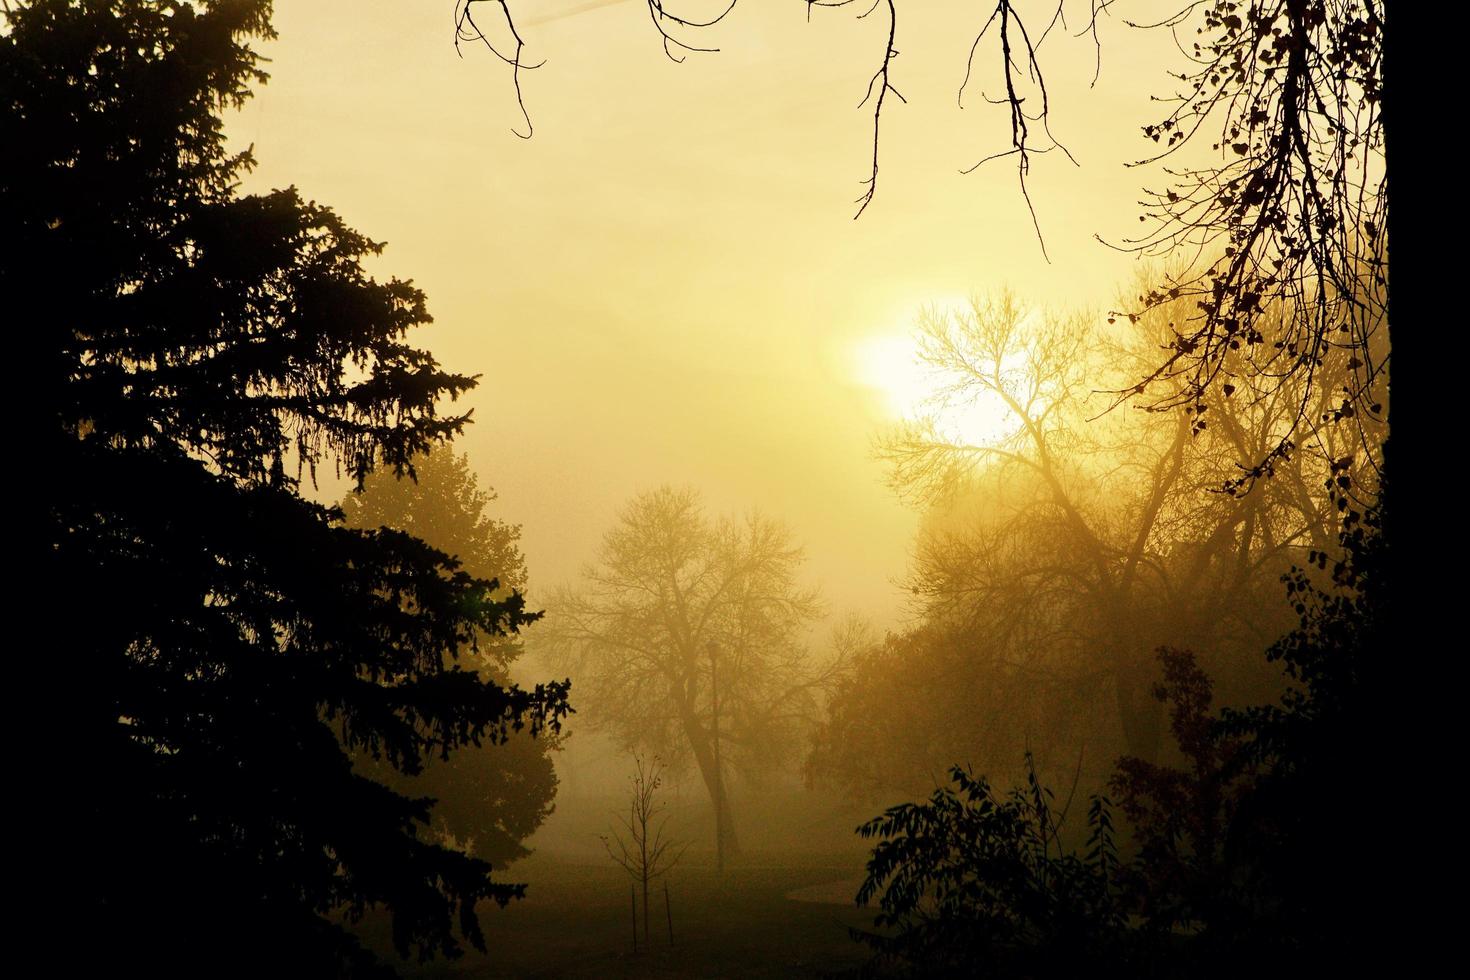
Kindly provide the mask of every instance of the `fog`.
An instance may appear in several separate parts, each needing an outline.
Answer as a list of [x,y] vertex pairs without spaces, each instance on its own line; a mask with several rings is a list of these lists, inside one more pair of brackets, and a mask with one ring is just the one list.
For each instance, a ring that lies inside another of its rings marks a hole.
[[[1335,226],[1259,161],[1280,95],[1273,62],[1163,161],[1208,84],[1195,77],[1187,47],[1257,33],[1248,50],[1321,24],[1151,1],[1110,9],[1005,4],[281,3],[230,8],[269,78],[197,82],[202,94],[163,124],[169,164],[208,163],[197,206],[159,190],[137,230],[179,222],[175,270],[114,269],[89,242],[135,229],[129,203],[100,191],[16,220],[18,277],[82,256],[122,325],[113,345],[70,325],[63,432],[75,484],[123,487],[125,521],[69,489],[53,508],[66,562],[109,592],[92,649],[123,651],[94,713],[120,758],[210,775],[138,777],[128,761],[111,765],[120,809],[134,814],[101,849],[120,856],[99,907],[164,865],[138,912],[112,928],[133,958],[152,941],[145,919],[179,922],[160,976],[248,932],[280,930],[280,949],[248,967],[370,976],[370,961],[411,976],[1068,976],[1084,966],[1189,976],[1218,947],[1310,958],[1352,923],[1331,893],[1341,838],[1282,872],[1279,860],[1320,827],[1366,703],[1363,678],[1382,619],[1383,445],[1388,436],[1385,205],[1381,121],[1369,117],[1333,187],[1354,181],[1357,211],[1332,198]],[[7,202],[61,184],[127,189],[19,95]],[[1341,73],[1329,103],[1376,105],[1382,25],[1331,6]],[[37,104],[176,43],[106,40],[102,12],[75,36],[101,38],[88,70],[13,87]],[[62,24],[6,10],[6,50],[60,59]],[[260,681],[262,694],[173,699],[251,676],[235,642],[265,662],[290,664],[292,680]],[[237,232],[215,210],[254,194],[281,226]],[[109,451],[192,472],[155,496]],[[142,119],[123,80],[87,104],[99,119]],[[139,28],[188,46],[194,7]],[[224,896],[214,924],[179,899],[190,887]],[[237,433],[206,402],[248,406]],[[58,322],[92,323],[93,307],[62,308]]]
[[1092,239],[1133,233],[1139,177],[1122,166],[1143,152],[1136,116],[1153,85],[1158,41],[1121,34],[1094,89],[1089,46],[1078,41],[1055,68],[1058,124],[1082,168],[1053,158],[1037,162],[1033,181],[1051,263],[1045,260],[1009,167],[958,174],[1004,139],[1002,113],[955,107],[955,67],[964,61],[963,5],[927,5],[904,22],[903,92],[910,102],[886,120],[882,196],[859,221],[851,220],[871,141],[871,120],[856,111],[871,50],[882,41],[843,14],[806,24],[801,6],[744,11],[715,56],[676,65],[664,58],[635,5],[615,4],[526,28],[547,65],[523,77],[536,136],[522,142],[506,71],[483,51],[455,56],[445,18],[399,2],[358,4],[345,30],[340,10],[313,4],[283,4],[275,17],[280,39],[266,46],[271,80],[228,126],[236,145],[253,145],[260,162],[246,187],[298,186],[389,247],[375,269],[412,279],[428,294],[435,322],[420,339],[446,365],[483,378],[468,400],[478,419],[458,444],[501,495],[501,514],[524,526],[534,588],[574,576],[625,498],[663,482],[695,484],[720,508],[760,507],[793,523],[807,545],[811,571],[837,608],[865,609],[886,625],[901,615],[891,583],[900,572],[915,520],[886,490],[868,449],[876,429],[893,420],[885,395],[857,364],[865,342],[907,336],[921,308],[1008,286],[1047,305],[1104,309],[1133,264]]

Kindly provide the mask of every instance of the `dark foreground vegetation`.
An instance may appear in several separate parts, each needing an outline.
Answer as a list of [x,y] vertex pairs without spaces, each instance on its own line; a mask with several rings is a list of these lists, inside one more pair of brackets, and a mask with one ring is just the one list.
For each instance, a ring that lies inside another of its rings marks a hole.
[[1023,787],[1004,794],[961,768],[927,803],[895,806],[859,831],[878,841],[859,899],[880,901],[878,924],[895,932],[862,936],[888,964],[921,975],[1069,976],[1085,970],[1111,975],[1178,977],[1235,976],[1254,970],[1352,975],[1369,968],[1384,950],[1383,918],[1376,904],[1384,871],[1363,847],[1362,808],[1372,814],[1372,801],[1354,802],[1378,706],[1364,682],[1365,662],[1386,647],[1393,597],[1380,508],[1361,515],[1346,510],[1345,558],[1333,568],[1334,589],[1316,587],[1299,571],[1286,584],[1302,622],[1267,653],[1296,683],[1280,704],[1215,712],[1209,680],[1186,651],[1160,650],[1162,680],[1155,695],[1169,706],[1170,728],[1186,763],[1176,768],[1129,756],[1118,762],[1106,795],[1096,794],[1085,804],[1085,831],[1062,837],[1068,805],[1037,780],[1033,766]]
[[68,613],[62,643],[77,680],[56,710],[65,733],[51,835],[77,844],[53,875],[71,883],[64,917],[86,931],[79,955],[157,975],[268,975],[286,965],[299,976],[383,971],[332,914],[388,906],[399,953],[448,954],[482,942],[476,905],[513,900],[523,888],[490,875],[490,863],[427,832],[431,799],[405,795],[363,774],[364,757],[413,777],[433,758],[554,727],[568,711],[564,684],[521,689],[468,660],[473,650],[534,620],[521,597],[405,531],[346,527],[341,512],[306,498],[319,467],[330,466],[361,484],[378,468],[411,477],[415,457],[461,431],[467,417],[440,412],[475,381],[446,371],[406,336],[428,320],[424,295],[406,281],[374,281],[361,265],[380,247],[293,189],[243,196],[236,187],[251,158],[226,152],[220,115],[266,78],[247,40],[270,35],[268,3],[41,2],[6,6],[0,44],[0,284],[21,306],[14,321],[39,334],[50,535],[45,576],[85,602],[85,614]]
[[[619,869],[531,858],[515,869],[538,882],[535,902],[504,871],[553,812],[568,682],[518,687],[519,633],[533,624],[515,529],[484,516],[491,497],[447,445],[469,419],[443,410],[476,381],[444,370],[410,336],[430,319],[420,290],[364,271],[379,246],[294,189],[244,196],[236,185],[252,159],[226,152],[220,116],[267,79],[249,41],[271,36],[268,2],[6,2],[0,42],[0,286],[37,342],[47,480],[44,577],[86,605],[58,620],[57,657],[79,678],[67,690],[50,836],[64,844],[65,917],[86,937],[73,967],[159,975],[387,975],[590,976],[813,976],[862,968],[879,975],[1175,977],[1361,973],[1387,943],[1379,910],[1409,804],[1383,798],[1376,733],[1384,662],[1401,632],[1392,497],[1386,477],[1386,259],[1380,201],[1335,215],[1331,198],[1288,194],[1320,154],[1303,136],[1303,84],[1333,84],[1333,102],[1380,99],[1381,9],[1344,3],[1209,4],[1205,22],[1247,116],[1238,161],[1159,201],[1166,222],[1186,222],[1195,194],[1223,238],[1205,270],[1145,293],[1116,367],[1154,397],[1146,424],[1081,430],[1083,375],[1107,347],[1066,322],[1027,344],[1029,375],[1011,378],[1012,311],[972,335],[931,330],[934,356],[989,354],[991,393],[1009,401],[1017,432],[979,449],[915,428],[885,444],[897,484],[931,506],[914,577],[922,625],[815,667],[800,637],[820,605],[794,578],[801,552],[774,521],[704,521],[695,494],[661,491],[634,500],[583,591],[562,593],[547,644],[587,673],[590,712],[628,748],[664,751],[697,770],[714,817],[711,859],[651,863],[623,839]],[[940,763],[948,783],[861,826],[872,849],[858,897],[881,913],[791,898],[851,872],[814,847],[771,868],[736,827],[726,761],[752,787],[810,741],[808,778],[865,798],[902,798]],[[1056,760],[1075,743],[1104,746],[1090,779],[1060,786]],[[319,467],[355,482],[342,508],[308,499]],[[668,884],[671,944],[646,911]],[[1191,299],[1202,312],[1183,330],[1168,315]],[[1277,684],[1257,698],[1245,665]],[[1345,248],[1316,249],[1346,221]]]

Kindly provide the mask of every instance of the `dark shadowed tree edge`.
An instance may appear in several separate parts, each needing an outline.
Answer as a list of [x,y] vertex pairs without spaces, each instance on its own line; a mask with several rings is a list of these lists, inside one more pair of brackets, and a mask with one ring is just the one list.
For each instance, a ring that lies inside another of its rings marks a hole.
[[349,753],[367,752],[407,775],[437,757],[525,730],[556,730],[567,709],[565,684],[521,689],[484,678],[457,659],[485,639],[511,634],[533,619],[522,602],[408,533],[345,528],[342,512],[303,499],[301,478],[333,464],[361,483],[378,467],[405,474],[414,456],[460,432],[468,418],[438,408],[474,385],[404,339],[428,318],[422,293],[406,281],[370,279],[360,263],[381,248],[293,189],[242,197],[235,188],[251,157],[225,153],[220,115],[266,79],[249,41],[273,37],[266,2],[7,3],[0,40],[0,285],[37,341],[49,489],[45,575],[86,610],[60,620],[48,651],[76,676],[57,701],[66,777],[52,806],[69,889],[63,913],[75,937],[64,970],[130,966],[156,976],[383,973],[347,928],[370,907],[387,907],[400,955],[457,955],[463,943],[483,946],[476,905],[513,899],[524,887],[491,880],[488,864],[429,839],[427,800],[404,797],[354,771]]
[[[876,931],[857,934],[878,952],[877,965],[900,975],[1070,976],[1084,970],[1106,976],[1233,977],[1264,968],[1276,975],[1364,975],[1409,951],[1395,948],[1379,901],[1383,861],[1394,860],[1373,835],[1398,819],[1393,813],[1353,812],[1350,803],[1373,739],[1377,707],[1364,670],[1382,653],[1396,595],[1379,505],[1350,521],[1339,538],[1343,557],[1324,588],[1299,569],[1285,577],[1286,592],[1301,620],[1268,654],[1297,684],[1277,705],[1215,711],[1211,683],[1188,651],[1160,649],[1162,679],[1154,695],[1169,706],[1171,730],[1187,765],[1176,768],[1133,758],[1121,759],[1107,790],[1089,801],[1082,835],[1064,844],[1063,827],[1069,806],[1039,781],[1029,757],[1025,785],[1004,795],[959,766],[927,802],[898,805],[858,829],[877,842],[858,901],[879,901]],[[1114,809],[1126,815],[1127,824],[1114,831]]]
[[[552,813],[558,784],[551,753],[559,746],[559,738],[523,730],[456,750],[449,758],[429,758],[418,775],[408,775],[361,749],[353,760],[366,774],[410,798],[432,797],[432,831],[437,838],[490,863],[497,870],[530,853],[523,843]],[[414,479],[400,479],[382,469],[367,477],[362,491],[348,494],[341,503],[346,525],[367,530],[385,527],[411,534],[460,561],[465,571],[496,586],[494,596],[501,600],[525,592],[528,572],[519,548],[520,528],[490,516],[489,509],[496,496],[493,489],[481,487],[468,458],[447,445],[412,461]],[[509,688],[512,667],[524,650],[519,634],[479,632],[473,646],[458,651],[458,659],[484,679]]]

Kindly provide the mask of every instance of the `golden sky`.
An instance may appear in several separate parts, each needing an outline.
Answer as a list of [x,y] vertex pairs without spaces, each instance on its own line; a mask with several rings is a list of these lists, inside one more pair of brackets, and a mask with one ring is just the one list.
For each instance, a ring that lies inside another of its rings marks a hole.
[[872,434],[892,418],[891,397],[875,383],[872,350],[897,351],[919,308],[1009,286],[1040,305],[1107,309],[1134,262],[1093,240],[1137,233],[1142,172],[1122,166],[1151,149],[1138,130],[1158,112],[1148,96],[1169,91],[1163,69],[1178,57],[1168,36],[1105,23],[1102,76],[1094,88],[1092,43],[1057,30],[1043,50],[1056,132],[1081,165],[1054,154],[1035,158],[1030,186],[1052,261],[1043,258],[1009,161],[996,161],[965,177],[958,170],[1009,144],[1007,113],[971,92],[964,111],[955,102],[978,4],[900,3],[894,82],[909,104],[887,101],[877,197],[859,221],[851,220],[871,153],[871,112],[856,109],[887,34],[881,12],[859,21],[854,10],[807,10],[802,0],[744,0],[713,40],[723,51],[669,63],[640,0],[589,7],[588,0],[518,2],[529,59],[546,65],[521,77],[535,138],[522,141],[509,70],[483,50],[453,51],[453,0],[362,0],[349,4],[278,0],[268,84],[230,124],[234,142],[254,145],[260,164],[247,189],[294,185],[388,247],[374,272],[412,279],[426,291],[436,323],[416,338],[452,370],[483,375],[470,401],[476,421],[459,445],[500,495],[496,517],[522,523],[532,591],[573,577],[630,495],[663,482],[694,484],[717,512],[755,507],[787,521],[807,546],[810,574],[837,613],[855,609],[888,626],[903,610],[898,588],[917,516],[893,499],[870,452]]

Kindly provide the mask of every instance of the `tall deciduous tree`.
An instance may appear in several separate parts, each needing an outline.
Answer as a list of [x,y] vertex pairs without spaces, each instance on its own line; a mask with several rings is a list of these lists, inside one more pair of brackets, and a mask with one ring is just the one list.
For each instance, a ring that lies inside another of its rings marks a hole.
[[439,404],[473,387],[404,338],[428,318],[423,294],[406,281],[373,281],[361,264],[381,248],[293,189],[243,196],[235,188],[251,157],[226,153],[220,110],[241,105],[265,76],[249,40],[271,36],[267,0],[38,2],[5,6],[0,41],[0,288],[40,352],[29,369],[44,377],[39,427],[52,465],[45,516],[49,581],[87,604],[50,643],[78,677],[54,721],[70,740],[59,836],[85,848],[65,914],[106,962],[160,974],[327,974],[372,963],[339,921],[387,905],[399,952],[456,954],[463,939],[482,946],[476,902],[517,896],[521,887],[491,881],[487,864],[426,839],[427,807],[353,771],[350,751],[367,751],[402,771],[517,725],[555,725],[566,708],[562,687],[525,691],[488,681],[452,658],[479,636],[512,632],[529,620],[522,603],[408,533],[344,528],[340,512],[302,497],[301,475],[333,463],[360,483],[378,466],[404,472],[412,457],[462,429],[466,415],[440,415]]
[[[1092,390],[1100,379],[1128,375],[1168,331],[1166,314],[1110,326],[1084,318],[1034,317],[1008,297],[948,315],[932,311],[922,319],[921,358],[934,373],[936,416],[897,429],[881,443],[898,490],[926,505],[910,585],[924,618],[921,627],[868,651],[833,703],[812,764],[867,792],[940,772],[950,761],[970,761],[994,771],[1011,767],[1029,743],[1048,762],[1086,742],[1099,762],[1115,750],[1153,759],[1164,743],[1160,705],[1152,696],[1159,645],[1192,645],[1237,697],[1263,697],[1272,676],[1255,652],[1286,627],[1275,582],[1288,565],[1330,548],[1338,516],[1327,479],[1351,476],[1371,488],[1371,467],[1342,468],[1344,431],[1328,424],[1249,495],[1205,493],[1246,467],[1295,425],[1306,384],[1254,383],[1245,376],[1189,413],[1104,413]],[[983,438],[955,429],[955,413],[978,399],[1008,420]],[[1319,389],[1306,402],[1313,411],[1331,410],[1332,395]],[[886,706],[885,689],[910,691],[898,706]]]
[[784,526],[760,515],[709,520],[695,491],[666,487],[634,497],[605,537],[596,562],[585,569],[580,587],[555,592],[538,638],[563,659],[583,695],[587,717],[637,751],[648,751],[674,762],[693,756],[716,811],[719,850],[731,854],[738,849],[725,774],[729,767],[753,769],[776,760],[794,748],[793,727],[812,713],[814,696],[830,674],[815,669],[803,645],[804,632],[821,611],[816,593],[796,581],[802,553]]
[[[546,733],[517,732],[458,750],[447,759],[429,758],[420,774],[411,777],[360,753],[357,761],[369,774],[408,796],[434,798],[433,826],[443,839],[499,867],[530,853],[522,843],[552,812],[558,783],[551,756],[556,741]],[[414,479],[398,479],[383,470],[368,476],[362,492],[349,494],[341,503],[347,525],[369,530],[385,527],[411,534],[458,560],[465,572],[496,585],[493,596],[503,600],[526,590],[527,570],[519,545],[520,527],[492,517],[487,511],[496,497],[493,490],[481,487],[467,456],[444,447],[413,460]],[[509,687],[511,666],[523,650],[518,634],[482,634],[456,654],[486,680]]]

